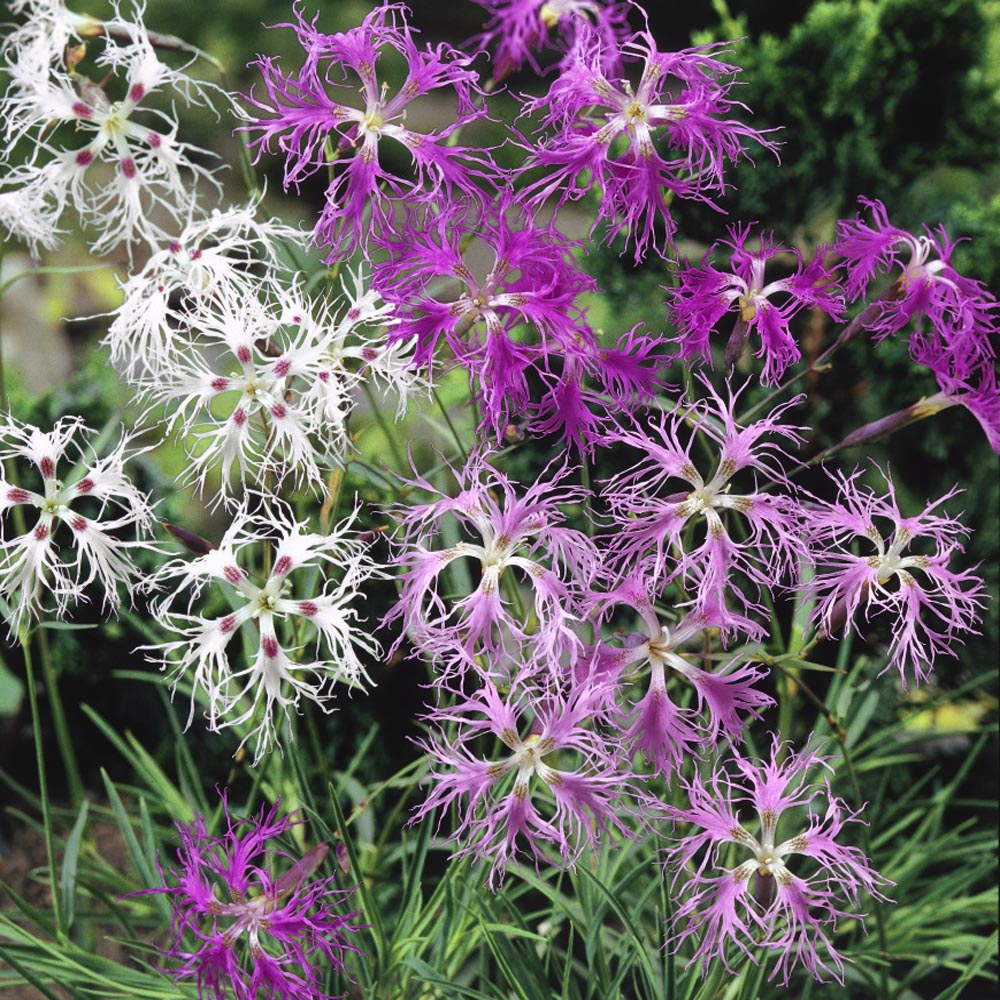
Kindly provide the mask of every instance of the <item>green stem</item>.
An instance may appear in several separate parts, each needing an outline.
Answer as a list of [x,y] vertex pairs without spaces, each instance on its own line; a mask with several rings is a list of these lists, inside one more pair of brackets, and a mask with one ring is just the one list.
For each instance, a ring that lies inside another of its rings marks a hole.
[[79,810],[83,800],[83,786],[74,752],[60,694],[46,630],[40,628],[35,630],[34,635],[37,639],[43,679],[50,706],[56,739],[66,776],[70,798],[74,810]]
[[453,422],[447,408],[442,401],[436,387],[432,386],[431,391],[436,404],[442,414],[455,442],[457,449],[463,460],[463,464],[467,463],[468,459],[468,454]]
[[68,945],[61,898],[57,886],[57,878],[55,860],[55,846],[42,739],[42,728],[37,696],[35,677],[29,643],[22,640],[22,646],[25,665],[39,781],[39,789],[45,842],[50,880],[50,888],[54,920],[57,931],[57,936],[61,944]]
[[400,472],[406,469],[408,465],[407,459],[400,447],[399,435],[393,432],[393,428],[384,415],[382,407],[378,403],[370,384],[367,380],[364,384],[364,391],[367,398],[376,423],[382,431],[389,447],[393,454]]

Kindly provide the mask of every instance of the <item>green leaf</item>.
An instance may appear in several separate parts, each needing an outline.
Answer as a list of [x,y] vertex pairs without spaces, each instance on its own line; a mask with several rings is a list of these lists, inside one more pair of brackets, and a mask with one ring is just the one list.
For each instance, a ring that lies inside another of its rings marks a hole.
[[63,860],[60,879],[60,890],[62,898],[65,927],[67,932],[72,925],[75,911],[77,865],[81,840],[86,823],[88,812],[88,803],[84,801],[66,843]]

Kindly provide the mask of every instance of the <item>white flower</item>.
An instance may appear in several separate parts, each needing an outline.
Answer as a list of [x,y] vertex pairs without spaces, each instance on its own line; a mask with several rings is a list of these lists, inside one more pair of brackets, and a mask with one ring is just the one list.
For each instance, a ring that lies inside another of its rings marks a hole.
[[367,376],[376,375],[400,390],[401,398],[422,382],[412,370],[404,370],[398,352],[385,349],[385,335],[368,340],[361,331],[367,325],[392,323],[388,308],[357,281],[356,293],[346,306],[312,300],[299,288],[261,282],[266,296],[261,299],[235,285],[221,285],[184,319],[184,333],[176,338],[172,352],[161,358],[162,366],[137,378],[141,399],[148,405],[142,420],[151,420],[161,408],[169,429],[183,438],[191,460],[186,479],[204,492],[210,473],[218,467],[222,477],[217,502],[229,502],[237,469],[240,482],[267,489],[285,480],[323,492],[325,471],[342,462],[351,445],[346,422],[353,406],[355,390]]
[[26,244],[33,258],[39,259],[39,248],[50,250],[57,248],[60,241],[60,232],[57,227],[59,212],[46,198],[44,192],[36,186],[8,191],[0,191],[0,224],[12,237]]
[[[97,457],[91,444],[78,441],[94,434],[78,417],[63,417],[48,434],[9,415],[0,427],[0,461],[27,459],[41,478],[40,491],[0,478],[0,593],[7,602],[12,635],[18,633],[28,618],[39,614],[46,591],[54,597],[57,616],[62,617],[71,603],[87,599],[83,589],[94,580],[103,588],[105,607],[116,608],[120,602],[117,585],[130,583],[140,574],[129,555],[134,547],[156,548],[143,540],[125,540],[117,534],[132,528],[146,534],[154,516],[146,496],[137,489],[124,472],[130,442],[127,434],[105,457]],[[9,534],[14,506],[38,513],[22,534]],[[59,477],[59,464],[74,463],[65,482]],[[70,543],[63,546],[59,536]]]
[[141,270],[122,285],[124,301],[116,311],[105,342],[108,347],[113,365],[126,376],[140,369],[153,373],[166,365],[181,346],[190,343],[197,330],[199,313],[210,306],[212,298],[257,297],[262,288],[275,287],[287,270],[278,263],[281,243],[304,243],[303,233],[274,219],[261,221],[256,218],[256,203],[192,219],[177,236],[158,247]]
[[[353,514],[324,535],[313,533],[281,501],[270,501],[270,509],[250,513],[247,501],[238,508],[219,546],[194,559],[182,557],[168,562],[151,578],[154,585],[164,583],[173,589],[155,605],[155,614],[162,627],[180,638],[145,648],[151,661],[173,670],[173,688],[183,676],[193,684],[190,723],[198,700],[207,700],[206,717],[212,731],[250,723],[242,742],[255,737],[255,760],[277,743],[278,715],[296,708],[303,697],[314,702],[326,713],[337,683],[355,687],[371,683],[359,655],[379,655],[379,645],[365,628],[351,604],[359,598],[358,588],[364,581],[384,574],[367,553],[367,545],[354,531]],[[212,618],[192,613],[195,602],[212,583],[224,589],[231,610]],[[252,658],[242,666],[233,666],[230,643],[244,625],[256,648]],[[244,567],[253,552],[266,550],[274,552],[270,571],[257,574]],[[297,569],[313,568],[307,579],[322,578],[305,591],[296,593],[291,578]],[[315,639],[315,658],[302,657],[303,648],[297,641]]]
[[43,72],[25,51],[10,50],[8,59],[13,85],[0,103],[0,118],[4,119],[7,142],[0,158],[22,155],[25,161],[4,180],[5,191],[37,187],[59,213],[71,202],[85,224],[94,229],[93,251],[104,254],[123,242],[130,247],[138,240],[158,241],[165,236],[155,217],[163,212],[180,224],[190,215],[197,200],[196,185],[200,178],[220,189],[211,172],[192,159],[193,152],[205,155],[177,139],[178,125],[166,110],[149,108],[149,94],[179,95],[185,103],[209,103],[209,90],[158,60],[144,26],[117,19],[105,23],[104,46],[94,61],[104,81],[97,85],[75,66],[71,71],[56,63]]
[[282,325],[270,304],[230,290],[213,298],[213,310],[198,314],[198,329],[203,342],[179,351],[168,366],[139,380],[141,398],[151,404],[143,419],[147,419],[158,404],[174,408],[167,418],[169,428],[182,436],[192,462],[186,478],[204,492],[209,472],[218,466],[221,473],[220,502],[228,501],[235,465],[241,481],[262,485],[287,479],[323,488],[320,464],[328,448],[314,440],[314,407],[304,405],[299,387],[311,381],[321,348],[315,341],[316,330],[310,325]]

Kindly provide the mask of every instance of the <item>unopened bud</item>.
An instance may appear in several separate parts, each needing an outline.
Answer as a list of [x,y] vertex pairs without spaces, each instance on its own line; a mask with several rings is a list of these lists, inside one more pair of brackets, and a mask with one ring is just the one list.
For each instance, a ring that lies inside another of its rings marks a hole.
[[163,529],[173,538],[191,553],[200,556],[218,548],[215,544],[202,537],[179,526],[164,522],[160,522]]

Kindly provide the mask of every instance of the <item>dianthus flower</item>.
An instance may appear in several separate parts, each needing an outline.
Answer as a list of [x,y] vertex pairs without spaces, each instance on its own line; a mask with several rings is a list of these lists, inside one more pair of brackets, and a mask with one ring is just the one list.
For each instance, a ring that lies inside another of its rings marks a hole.
[[[100,458],[94,450],[95,433],[78,417],[62,417],[47,433],[8,414],[0,428],[0,462],[27,460],[41,479],[40,489],[29,489],[8,481],[0,471],[0,594],[5,600],[12,634],[17,634],[29,618],[40,616],[45,593],[54,597],[56,615],[62,618],[71,603],[88,600],[84,589],[95,580],[100,586],[105,607],[116,608],[120,603],[118,584],[130,585],[141,575],[130,554],[137,548],[156,548],[144,538],[122,536],[147,536],[154,516],[147,497],[131,481],[123,468],[130,455],[130,439],[126,434],[110,453]],[[12,535],[10,511],[17,506],[38,516],[22,535]],[[59,525],[65,525],[62,534],[72,548],[59,542]]]
[[[486,209],[452,202],[440,210],[412,211],[393,237],[379,241],[389,256],[373,266],[373,282],[386,300],[395,304],[400,322],[390,333],[392,341],[414,341],[414,363],[431,367],[440,353],[468,372],[471,389],[483,412],[483,424],[498,439],[511,419],[529,411],[550,430],[566,430],[567,439],[585,439],[577,430],[586,417],[576,416],[581,403],[593,408],[592,401],[576,399],[577,406],[568,405],[566,381],[579,388],[588,376],[621,405],[655,388],[656,342],[633,331],[623,337],[615,348],[603,348],[586,322],[577,298],[597,287],[572,258],[575,245],[550,227],[535,226],[506,194]],[[531,401],[531,387],[540,380],[548,388],[539,401]],[[485,248],[489,271],[480,279],[473,261],[481,259]],[[474,252],[466,254],[474,234]]]
[[[857,612],[863,608],[866,622],[879,614],[889,619],[893,634],[885,670],[897,667],[904,688],[910,676],[925,682],[937,656],[955,656],[955,646],[965,634],[974,634],[985,595],[982,581],[971,569],[956,571],[948,567],[953,558],[964,550],[959,540],[969,533],[958,520],[935,511],[960,491],[956,487],[914,516],[906,517],[900,511],[892,481],[885,475],[887,494],[881,495],[861,482],[860,468],[849,475],[837,472],[831,474],[838,487],[838,499],[806,508],[805,532],[816,573],[802,585],[806,594],[815,601],[814,622],[830,633],[846,625],[858,629]],[[860,543],[862,551],[856,554],[852,549]]]
[[[148,402],[147,419],[163,404],[169,427],[186,436],[191,462],[186,478],[204,490],[208,472],[217,467],[222,471],[218,502],[229,502],[233,467],[238,464],[240,480],[263,486],[286,478],[322,489],[324,469],[341,460],[348,447],[346,420],[352,404],[351,389],[366,375],[376,374],[397,387],[414,386],[419,380],[415,372],[383,344],[347,343],[347,337],[365,324],[391,322],[387,309],[357,279],[354,299],[340,317],[331,305],[310,301],[296,289],[282,289],[263,299],[241,293],[239,286],[218,287],[209,308],[193,313],[190,321],[198,338],[173,350],[172,360],[160,370],[148,372],[139,381],[142,398]],[[349,369],[344,363],[348,358],[357,364]]]
[[[328,713],[335,685],[360,686],[370,682],[360,655],[379,653],[378,644],[363,626],[352,603],[359,599],[359,586],[382,572],[368,554],[366,542],[353,529],[353,519],[346,519],[325,535],[314,533],[279,501],[271,501],[269,510],[250,513],[247,501],[233,513],[231,523],[217,547],[203,540],[196,558],[179,557],[163,565],[151,579],[151,585],[172,588],[155,602],[154,613],[163,630],[180,638],[144,648],[148,659],[172,671],[174,688],[183,677],[193,688],[189,726],[201,691],[207,702],[207,719],[210,730],[254,724],[242,736],[244,743],[255,735],[255,761],[278,742],[279,711],[286,715],[306,697]],[[222,588],[228,600],[229,609],[218,615],[191,613],[197,600],[210,584]],[[234,664],[230,644],[242,630],[257,648],[249,664]],[[258,572],[240,565],[265,548],[274,550],[272,563]],[[298,661],[288,654],[301,655],[300,634],[315,638],[316,659]],[[321,577],[297,595],[293,574],[306,568]],[[296,631],[284,630],[285,622],[294,623]]]
[[903,329],[914,317],[919,322],[910,339],[910,353],[920,364],[922,355],[934,356],[940,365],[946,360],[952,377],[968,376],[996,355],[991,339],[1000,331],[997,300],[978,282],[960,275],[949,262],[954,248],[943,228],[917,237],[890,224],[884,204],[861,197],[858,201],[872,212],[873,226],[859,218],[838,222],[838,240],[833,250],[844,257],[845,287],[849,300],[863,296],[876,276],[899,267],[890,289],[877,300],[879,307],[869,317],[866,325],[879,339]]
[[[613,746],[589,725],[598,695],[593,687],[581,685],[568,692],[550,689],[544,694],[517,686],[503,698],[488,677],[473,696],[458,695],[455,706],[435,710],[428,718],[432,734],[419,744],[429,755],[432,771],[428,798],[418,807],[410,823],[418,822],[439,809],[439,827],[452,804],[462,808],[462,821],[448,837],[461,843],[454,856],[471,856],[490,860],[489,885],[502,884],[508,863],[517,857],[519,847],[528,846],[537,866],[554,863],[542,844],[556,848],[561,864],[572,866],[582,850],[614,832],[628,837],[629,832],[621,818],[630,788],[629,776],[621,771]],[[489,744],[489,758],[478,753],[479,743]],[[507,749],[497,759],[496,739]]]
[[[789,327],[792,319],[803,308],[820,308],[837,320],[843,315],[842,295],[836,285],[832,269],[825,264],[825,248],[818,248],[815,255],[805,264],[798,249],[793,249],[796,265],[794,274],[765,281],[765,268],[778,256],[789,252],[775,242],[773,234],[761,236],[759,250],[746,249],[751,227],[732,226],[729,230],[731,240],[716,243],[699,266],[684,266],[677,272],[679,285],[667,291],[670,295],[669,312],[680,330],[679,344],[682,357],[687,360],[696,357],[711,362],[710,335],[723,317],[735,313],[734,325],[725,352],[727,366],[732,367],[739,358],[751,334],[756,334],[761,341],[756,356],[765,359],[762,380],[765,384],[777,384],[788,366],[798,361],[802,354]],[[730,271],[719,270],[708,261],[712,253],[719,245],[731,248]]]
[[564,53],[572,51],[580,24],[591,25],[607,43],[604,49],[610,59],[616,58],[616,42],[628,31],[627,18],[628,6],[615,0],[474,0],[491,14],[483,33],[472,40],[472,44],[487,49],[495,48],[493,59],[493,80],[500,81],[527,64],[537,73],[542,72],[535,53],[544,48],[557,48]]
[[[6,124],[6,158],[20,151],[23,144],[30,146],[24,163],[7,172],[3,189],[45,201],[56,218],[71,202],[84,222],[95,230],[93,251],[104,254],[123,242],[130,247],[138,240],[158,241],[165,235],[156,220],[163,213],[179,223],[190,215],[197,201],[196,183],[200,178],[219,188],[211,172],[196,162],[202,152],[177,140],[177,124],[165,110],[149,107],[149,96],[161,91],[187,102],[209,103],[208,90],[159,60],[144,26],[117,19],[104,25],[103,47],[93,62],[106,77],[99,85],[81,73],[75,64],[82,51],[72,56],[72,66],[55,65],[49,73],[13,65],[15,84],[0,103],[0,112]],[[119,82],[122,95],[116,98],[105,88]],[[110,165],[110,170],[97,169],[99,164]],[[142,123],[143,116],[158,127]]]
[[[634,610],[640,618],[642,632],[625,634],[622,645],[598,644],[592,668],[595,677],[607,687],[611,723],[622,730],[626,746],[642,754],[658,773],[669,776],[702,747],[715,744],[722,734],[731,741],[740,739],[744,727],[743,712],[757,718],[758,710],[772,704],[773,700],[754,686],[766,675],[740,657],[717,673],[691,663],[691,653],[683,654],[684,647],[704,638],[706,631],[725,621],[725,614],[711,603],[684,616],[673,628],[661,623],[649,595],[649,581],[637,572],[599,600],[606,612],[620,605]],[[692,688],[698,703],[693,711],[671,698],[667,679],[678,675]],[[648,666],[645,694],[627,710],[617,704],[625,691],[640,679]],[[764,630],[748,621],[744,627],[756,636]],[[698,719],[703,709],[707,709],[705,722]]]
[[[297,24],[291,25],[307,58],[295,76],[284,74],[275,59],[262,55],[254,63],[263,78],[266,96],[246,95],[246,100],[258,113],[244,129],[255,135],[251,143],[259,156],[264,152],[279,152],[285,156],[284,183],[286,191],[322,169],[335,172],[315,234],[317,244],[330,248],[329,262],[366,244],[371,231],[388,231],[392,207],[421,199],[436,199],[453,188],[474,190],[476,168],[470,169],[465,148],[448,144],[448,138],[460,126],[486,113],[474,105],[478,74],[469,68],[470,59],[447,44],[419,49],[405,19],[408,10],[400,4],[384,4],[368,13],[360,26],[331,36],[316,29],[317,14],[310,23],[296,8]],[[456,119],[434,133],[417,132],[404,124],[407,107],[419,97],[437,91],[451,91],[457,99]],[[399,90],[390,96],[388,85],[380,81],[375,69],[385,48],[406,58],[407,76]],[[400,144],[410,158],[415,176],[406,179],[388,171],[380,161],[380,147],[386,138]],[[355,107],[359,81],[363,106]],[[328,143],[335,147],[332,162],[326,154]]]
[[[727,116],[740,105],[728,97],[738,69],[715,58],[720,46],[704,46],[673,53],[660,52],[649,30],[637,31],[621,45],[619,53],[623,66],[635,60],[642,64],[636,89],[628,79],[608,80],[606,38],[582,24],[575,44],[545,97],[526,101],[523,114],[543,112],[542,128],[555,130],[534,147],[528,166],[543,167],[546,175],[529,186],[526,193],[534,205],[555,194],[559,205],[581,198],[595,186],[600,189],[600,203],[594,225],[605,222],[608,242],[621,232],[634,244],[634,258],[641,261],[651,243],[661,254],[671,245],[676,227],[669,210],[671,197],[694,198],[712,204],[712,197],[724,193],[724,164],[746,157],[743,144],[749,139],[768,149],[775,148],[761,133]],[[677,82],[676,95],[669,90],[670,81]],[[655,233],[657,222],[664,228],[661,236]]]
[[[694,608],[718,608],[723,632],[742,629],[747,619],[727,610],[727,594],[750,612],[760,611],[760,601],[734,578],[741,573],[758,595],[795,575],[801,551],[798,505],[791,492],[781,464],[789,459],[775,438],[797,443],[800,439],[795,427],[781,422],[784,412],[799,401],[795,398],[756,422],[741,427],[733,412],[739,392],[724,400],[705,382],[709,395],[701,400],[681,400],[673,411],[650,419],[649,428],[616,431],[608,436],[608,446],[629,445],[643,455],[631,468],[611,478],[603,491],[614,524],[606,546],[611,567],[620,571],[642,563],[656,585],[675,579],[695,589]],[[719,452],[713,473],[706,478],[698,469],[691,450],[699,434]],[[737,493],[734,478],[743,470],[752,470],[777,489],[769,492],[752,478],[746,490]],[[703,538],[688,529],[703,521]],[[735,534],[726,522],[740,524]]]
[[358,912],[340,914],[334,909],[354,892],[335,888],[336,875],[310,879],[326,858],[329,848],[323,842],[300,858],[277,845],[289,829],[304,822],[293,815],[278,817],[278,805],[261,808],[259,815],[233,820],[225,792],[221,797],[227,830],[221,837],[209,834],[204,818],[196,815],[193,824],[176,823],[180,839],[179,868],[162,872],[164,886],[136,894],[164,894],[172,904],[172,944],[164,950],[165,970],[177,982],[194,979],[200,1000],[223,1000],[231,989],[234,1000],[320,1000],[329,996],[321,991],[329,968],[343,970],[345,953],[358,950],[348,937],[363,926],[352,923]]
[[224,302],[258,295],[262,289],[279,288],[283,272],[278,251],[282,243],[294,245],[302,239],[302,233],[273,219],[258,220],[254,203],[191,219],[179,234],[161,243],[142,267],[122,285],[123,302],[115,311],[105,342],[114,366],[128,377],[143,370],[157,372],[175,356],[177,349],[191,340],[187,327],[198,325],[198,313],[205,310],[214,298]]
[[0,191],[0,226],[14,239],[26,244],[32,258],[36,260],[40,257],[40,249],[52,250],[60,245],[62,232],[58,229],[59,209],[49,203],[43,191],[36,186],[18,190]]
[[[794,753],[774,736],[769,761],[744,758],[736,750],[706,778],[680,779],[690,802],[689,808],[665,807],[676,824],[688,824],[678,830],[674,845],[667,850],[667,867],[674,871],[672,887],[681,900],[671,919],[671,944],[677,948],[690,939],[698,944],[689,964],[700,962],[704,973],[716,959],[730,971],[734,949],[756,964],[760,948],[776,956],[770,977],[786,984],[797,965],[822,982],[832,978],[843,984],[844,957],[835,950],[831,938],[840,921],[862,919],[856,911],[861,891],[884,902],[879,886],[888,884],[858,848],[836,842],[846,824],[863,822],[828,787],[809,780],[810,770],[830,765],[814,751]],[[750,852],[751,856],[731,869],[724,866],[731,843]],[[746,805],[755,812],[756,824],[747,830],[739,815]]]
[[[580,503],[583,490],[561,484],[568,467],[550,467],[522,493],[505,475],[488,464],[484,454],[473,454],[463,470],[452,470],[460,490],[451,497],[420,477],[404,483],[407,488],[420,488],[436,498],[426,503],[393,506],[389,511],[400,530],[396,558],[404,569],[399,600],[387,614],[384,625],[401,618],[404,631],[423,655],[444,666],[477,667],[483,674],[502,674],[509,660],[527,660],[522,669],[555,672],[563,656],[573,659],[581,646],[572,626],[577,619],[580,596],[597,571],[597,553],[592,541],[581,531],[566,527],[560,505]],[[467,596],[454,597],[454,586],[446,583],[445,571],[461,561],[471,560],[479,571]],[[522,618],[503,594],[505,584],[522,596],[529,610]]]

